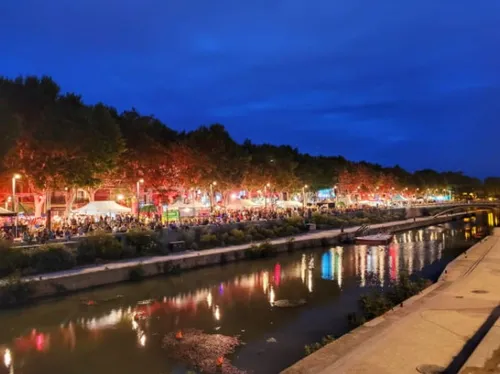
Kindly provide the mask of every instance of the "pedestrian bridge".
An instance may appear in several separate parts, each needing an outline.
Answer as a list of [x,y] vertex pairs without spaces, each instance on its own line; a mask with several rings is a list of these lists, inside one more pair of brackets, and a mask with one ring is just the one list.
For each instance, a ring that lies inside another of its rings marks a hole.
[[446,204],[449,208],[437,213],[432,217],[438,217],[453,213],[456,213],[462,211],[467,211],[481,209],[486,209],[491,210],[500,208],[500,202],[480,202],[476,203],[459,203],[451,205],[452,204]]

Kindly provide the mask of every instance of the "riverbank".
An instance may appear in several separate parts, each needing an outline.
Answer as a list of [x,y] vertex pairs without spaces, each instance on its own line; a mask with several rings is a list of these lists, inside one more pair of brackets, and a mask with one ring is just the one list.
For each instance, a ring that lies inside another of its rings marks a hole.
[[[252,244],[241,245],[197,251],[192,251],[171,255],[138,258],[94,266],[90,266],[22,278],[23,283],[29,282],[30,288],[29,298],[36,298],[56,295],[131,280],[131,272],[140,273],[141,278],[164,274],[240,260],[245,258],[244,252],[250,248]],[[333,230],[315,231],[297,236],[278,239],[270,241],[277,252],[284,252],[338,244],[340,239],[341,235],[353,234],[359,227],[352,227],[343,231],[337,229]],[[370,226],[370,232],[376,232],[382,230],[401,231],[443,223],[464,215],[465,212],[453,215],[437,218],[431,217],[384,223]],[[0,290],[0,293],[10,292],[8,283],[3,280],[3,286]]]
[[438,281],[420,294],[405,301],[404,305],[373,320],[354,330],[283,371],[284,374],[361,373],[379,374],[424,373],[437,373],[436,369],[446,370],[450,372],[479,373],[484,372],[495,359],[494,353],[499,347],[498,340],[493,338],[498,332],[498,321],[500,293],[500,229],[495,229],[494,234],[472,247],[449,264]]

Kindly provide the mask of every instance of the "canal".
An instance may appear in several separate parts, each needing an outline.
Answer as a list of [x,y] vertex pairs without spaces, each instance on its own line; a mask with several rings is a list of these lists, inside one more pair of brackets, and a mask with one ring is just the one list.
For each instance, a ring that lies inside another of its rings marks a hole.
[[[45,300],[34,305],[0,312],[0,373],[33,374],[63,373],[68,374],[106,374],[112,372],[123,374],[142,374],[195,373],[161,347],[164,334],[200,329],[206,333],[240,337],[243,342],[229,358],[235,367],[255,373],[276,373],[304,357],[304,345],[320,340],[327,333],[338,337],[348,331],[346,314],[356,310],[359,296],[398,278],[401,271],[436,279],[447,263],[488,233],[496,218],[490,213],[483,213],[473,219],[399,233],[391,245],[374,247],[349,245],[284,254],[271,259],[241,262],[186,272],[178,276],[160,277],[138,283],[131,283],[74,294],[64,298]],[[277,308],[273,302],[284,299],[307,301],[305,305],[293,308]]]

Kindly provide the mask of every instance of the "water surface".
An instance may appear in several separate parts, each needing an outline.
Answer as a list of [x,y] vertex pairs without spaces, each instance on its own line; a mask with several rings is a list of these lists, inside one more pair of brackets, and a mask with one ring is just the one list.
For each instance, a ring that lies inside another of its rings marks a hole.
[[[65,298],[48,300],[29,307],[0,312],[0,358],[0,373],[33,374],[63,373],[72,374],[106,374],[113,372],[124,374],[152,374],[185,373],[188,369],[174,360],[168,359],[160,343],[166,333],[192,328],[201,329],[206,332],[240,336],[244,343],[231,358],[236,367],[259,373],[276,373],[303,357],[304,345],[319,340],[326,334],[340,335],[348,331],[345,314],[356,310],[358,297],[374,288],[397,279],[400,272],[419,273],[435,279],[447,263],[473,243],[474,239],[486,234],[493,220],[491,214],[478,216],[475,222],[457,222],[397,234],[394,242],[386,246],[339,246],[281,255],[272,259],[242,262],[186,272],[179,276],[161,277],[134,284],[124,284],[75,294]],[[273,302],[282,299],[305,299],[308,303],[303,307],[282,309],[273,307]],[[94,300],[96,306],[85,306],[81,300]]]

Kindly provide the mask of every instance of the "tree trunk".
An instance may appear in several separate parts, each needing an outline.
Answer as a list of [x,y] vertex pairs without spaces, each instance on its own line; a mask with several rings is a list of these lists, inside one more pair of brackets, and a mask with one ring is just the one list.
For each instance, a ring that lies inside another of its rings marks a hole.
[[88,193],[89,197],[89,202],[94,202],[95,200],[95,195],[97,191],[97,189],[91,188],[87,188],[86,191]]
[[66,219],[70,215],[76,196],[77,193],[76,188],[71,188],[66,191],[65,196],[65,215]]
[[43,207],[45,203],[45,196],[43,195],[34,195],[34,197],[35,217],[37,218],[42,216]]

